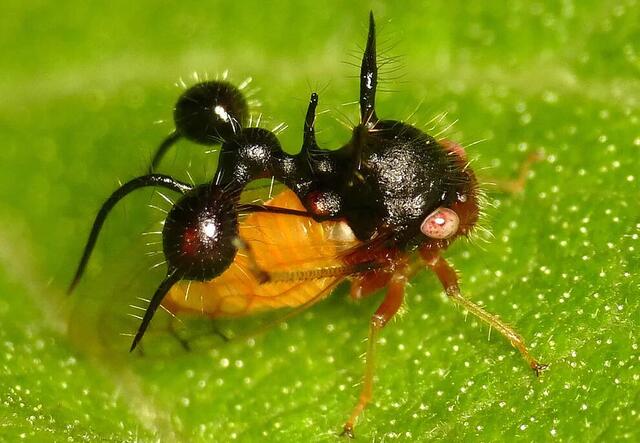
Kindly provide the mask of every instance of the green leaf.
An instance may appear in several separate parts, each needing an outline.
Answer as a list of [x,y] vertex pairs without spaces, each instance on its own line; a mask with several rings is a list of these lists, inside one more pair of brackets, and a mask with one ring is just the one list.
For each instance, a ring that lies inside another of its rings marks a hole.
[[[280,138],[287,150],[297,152],[309,92],[319,90],[322,109],[332,109],[317,120],[322,146],[340,146],[350,135],[335,119],[355,121],[355,105],[340,106],[357,98],[356,68],[342,61],[358,63],[366,32],[369,3],[195,2],[162,5],[146,2],[11,2],[0,19],[0,127],[2,135],[0,189],[0,440],[229,441],[333,441],[357,398],[368,319],[382,297],[352,303],[344,286],[311,310],[250,340],[221,342],[206,320],[186,319],[176,327],[182,336],[205,335],[190,353],[167,333],[168,315],[159,315],[141,355],[126,352],[138,320],[126,317],[152,292],[163,270],[145,271],[158,257],[146,257],[140,234],[162,218],[146,205],[163,201],[145,191],[122,203],[108,222],[84,281],[72,297],[64,295],[96,209],[118,183],[143,172],[154,147],[171,129],[171,109],[180,90],[170,85],[194,71],[216,75],[228,69],[235,83],[251,76],[265,126],[290,125]],[[635,0],[616,2],[512,2],[504,3],[406,2],[396,5],[374,2],[384,57],[403,55],[400,79],[388,64],[378,108],[379,116],[430,122],[431,132],[468,144],[474,167],[485,180],[513,178],[527,155],[543,150],[546,160],[536,164],[523,193],[505,196],[489,186],[484,225],[494,236],[478,235],[475,242],[460,241],[445,254],[461,272],[463,293],[513,325],[550,369],[537,379],[509,343],[452,306],[431,273],[418,273],[407,293],[407,312],[386,328],[380,341],[375,397],[355,430],[362,440],[412,440],[637,441],[640,437],[639,303],[640,229],[640,8]],[[211,173],[216,157],[185,142],[162,166],[180,178],[203,182]],[[258,319],[219,323],[223,331],[247,332],[261,324]]]

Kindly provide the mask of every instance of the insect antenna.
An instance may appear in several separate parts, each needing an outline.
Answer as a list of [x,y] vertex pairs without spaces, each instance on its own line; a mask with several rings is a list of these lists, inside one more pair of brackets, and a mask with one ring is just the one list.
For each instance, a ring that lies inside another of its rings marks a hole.
[[158,186],[166,188],[183,194],[192,189],[191,185],[176,180],[169,176],[160,174],[151,174],[135,178],[127,182],[117,189],[105,202],[100,209],[95,219],[80,261],[73,279],[67,291],[68,295],[72,292],[81,278],[84,272],[89,259],[94,248],[101,229],[108,215],[113,208],[120,200],[133,191],[143,187]]
[[378,79],[378,72],[376,58],[376,34],[373,12],[370,12],[368,37],[365,50],[363,55],[360,73],[360,103],[361,123],[368,126],[372,126],[376,124],[378,120],[375,111],[375,98]]
[[172,286],[180,280],[182,276],[175,269],[170,271],[163,281],[160,284],[150,301],[140,325],[131,345],[130,352],[134,350],[144,335],[149,324],[160,304]]

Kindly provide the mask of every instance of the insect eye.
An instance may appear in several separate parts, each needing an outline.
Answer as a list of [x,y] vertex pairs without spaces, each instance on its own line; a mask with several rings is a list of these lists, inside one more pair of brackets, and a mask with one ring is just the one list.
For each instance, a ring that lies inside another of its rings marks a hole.
[[455,235],[458,230],[460,223],[460,219],[456,212],[451,209],[443,207],[440,207],[427,216],[421,225],[420,229],[423,234],[430,238],[439,239],[446,239]]
[[248,107],[247,102],[241,91],[230,83],[218,81],[207,81],[195,85],[186,90],[179,98],[174,109],[174,117],[176,128],[179,134],[195,142],[207,145],[217,144],[226,139],[233,137],[242,127],[248,114]]
[[234,259],[236,251],[233,241],[238,233],[238,224],[233,200],[229,195],[218,189],[209,185],[205,185],[196,188],[178,201],[168,214],[163,231],[163,249],[169,268],[176,270],[182,278],[201,281],[212,279],[224,272]]

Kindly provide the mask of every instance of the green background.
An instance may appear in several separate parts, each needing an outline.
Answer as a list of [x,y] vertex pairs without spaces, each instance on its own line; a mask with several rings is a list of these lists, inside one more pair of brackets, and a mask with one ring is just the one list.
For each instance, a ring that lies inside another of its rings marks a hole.
[[[595,441],[640,438],[639,298],[640,234],[640,5],[638,1],[482,2],[443,1],[390,3],[378,2],[210,2],[33,2],[5,1],[0,18],[0,360],[0,439],[152,441],[333,441],[357,396],[368,318],[380,300],[380,294],[357,304],[347,301],[345,286],[308,312],[251,340],[222,343],[208,331],[207,321],[188,321],[177,326],[183,336],[202,330],[202,339],[187,353],[166,333],[167,315],[159,315],[141,356],[126,353],[137,320],[127,317],[140,297],[149,297],[163,270],[146,271],[159,257],[147,254],[140,232],[156,229],[162,215],[146,206],[163,200],[144,190],[120,205],[108,222],[84,281],[71,298],[64,294],[94,215],[102,201],[119,183],[142,173],[156,144],[171,130],[171,109],[180,89],[172,85],[181,77],[192,85],[191,72],[220,74],[227,68],[236,84],[250,76],[265,128],[288,123],[280,141],[292,153],[300,146],[303,115],[310,91],[319,90],[323,113],[317,123],[321,145],[337,147],[350,136],[338,120],[355,122],[357,93],[356,64],[365,38],[368,9],[375,11],[385,57],[401,56],[399,65],[388,65],[377,107],[381,117],[413,120],[431,131],[467,144],[475,166],[484,179],[513,177],[527,154],[542,150],[546,159],[537,165],[522,195],[504,195],[487,186],[489,201],[483,223],[494,236],[480,233],[473,242],[459,241],[446,254],[461,272],[463,292],[515,326],[550,369],[537,380],[509,344],[450,305],[432,274],[419,273],[408,290],[406,313],[387,327],[381,341],[375,398],[355,431],[360,441],[449,440]],[[212,171],[216,156],[183,142],[165,161],[162,170],[203,182]],[[261,322],[251,319],[219,325],[230,332],[250,330]]]

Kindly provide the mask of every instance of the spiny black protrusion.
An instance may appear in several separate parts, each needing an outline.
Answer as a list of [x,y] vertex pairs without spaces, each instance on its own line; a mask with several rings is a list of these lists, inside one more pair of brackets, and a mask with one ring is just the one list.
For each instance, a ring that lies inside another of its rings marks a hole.
[[376,56],[376,37],[375,24],[373,12],[370,12],[369,21],[369,29],[367,41],[361,64],[360,79],[360,102],[361,124],[369,127],[373,127],[378,119],[375,112],[375,101],[378,73]]
[[167,276],[161,283],[154,294],[146,310],[140,325],[130,347],[130,353],[134,350],[144,335],[155,313],[166,295],[173,285],[179,281],[182,277],[174,270],[170,270]]
[[143,187],[157,186],[166,188],[179,193],[185,193],[192,189],[192,186],[174,179],[170,176],[158,174],[150,174],[133,179],[119,187],[103,204],[96,217],[94,222],[80,261],[73,279],[68,289],[67,293],[71,293],[80,280],[82,276],[95,245],[103,224],[111,210],[120,200],[133,191]]
[[326,162],[329,161],[330,151],[324,150],[319,147],[316,140],[315,131],[315,126],[316,110],[318,103],[318,94],[314,92],[311,95],[305,118],[303,134],[303,142],[301,150],[298,157],[309,169],[308,173],[313,174],[321,174],[328,168]]
[[330,150],[320,148],[317,143],[315,133],[315,127],[316,109],[319,101],[318,94],[314,92],[311,95],[305,118],[303,137],[303,143],[302,148],[298,157],[308,165],[309,169],[308,173],[320,177],[335,174],[336,171],[335,158],[333,158]]
[[308,152],[316,148],[317,148],[315,133],[315,124],[316,110],[318,102],[318,94],[314,92],[311,95],[310,100],[306,114],[305,119],[303,137],[303,142],[302,149],[304,152]]

